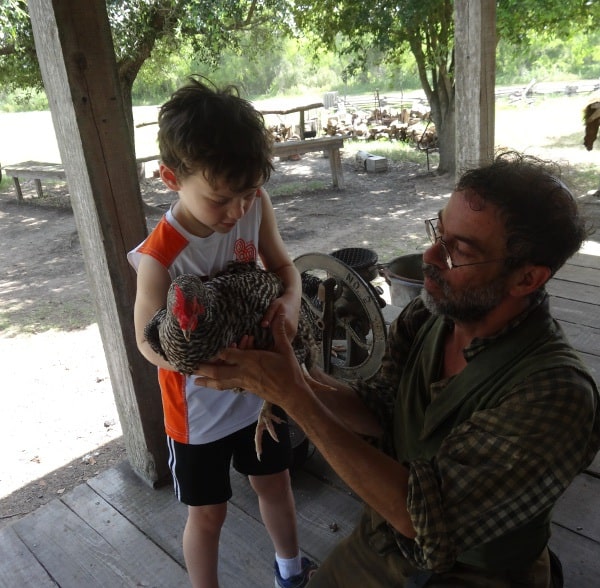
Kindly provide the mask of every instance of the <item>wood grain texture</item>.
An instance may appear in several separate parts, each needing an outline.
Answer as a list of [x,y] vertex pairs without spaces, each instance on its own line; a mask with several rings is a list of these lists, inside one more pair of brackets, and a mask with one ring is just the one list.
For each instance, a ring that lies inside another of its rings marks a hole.
[[117,77],[116,60],[104,0],[92,0],[82,3],[77,0],[32,0],[28,4],[40,67],[52,114],[59,150],[68,181],[71,201],[91,289],[94,295],[96,311],[117,407],[124,433],[129,458],[137,471],[152,485],[168,474],[162,419],[162,409],[155,369],[138,353],[132,318],[137,279],[126,258],[126,253],[144,239],[147,233],[133,147]]
[[26,543],[21,540],[12,527],[5,527],[0,532],[0,586],[11,588],[48,588],[57,586],[32,553]]

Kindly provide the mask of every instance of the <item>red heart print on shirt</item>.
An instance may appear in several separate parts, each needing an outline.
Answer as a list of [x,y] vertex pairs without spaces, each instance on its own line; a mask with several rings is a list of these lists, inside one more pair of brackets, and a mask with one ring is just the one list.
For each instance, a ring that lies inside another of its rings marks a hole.
[[257,253],[256,248],[252,242],[247,243],[244,239],[240,238],[235,241],[234,247],[234,251],[237,261],[245,262],[249,262],[256,261]]

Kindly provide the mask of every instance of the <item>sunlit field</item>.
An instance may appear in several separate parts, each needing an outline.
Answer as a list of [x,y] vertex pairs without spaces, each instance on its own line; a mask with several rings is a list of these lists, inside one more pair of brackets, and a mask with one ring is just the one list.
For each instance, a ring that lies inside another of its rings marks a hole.
[[[581,193],[597,188],[600,183],[600,140],[597,149],[587,152],[582,144],[583,136],[582,110],[590,96],[586,94],[577,94],[572,96],[556,96],[552,97],[535,95],[532,104],[523,101],[510,104],[506,98],[498,98],[496,109],[496,146],[515,149],[562,162],[576,190]],[[25,113],[0,113],[0,164],[5,165],[29,160],[53,162],[60,162],[60,157],[49,112],[29,112]],[[380,142],[357,145],[347,144],[347,150],[352,151],[365,148],[393,159],[409,159],[415,156],[424,158],[424,153],[416,154],[413,149],[402,144],[387,144]],[[155,139],[157,128],[155,124],[136,127],[136,148],[138,157],[157,153]],[[147,106],[134,108],[135,125],[156,121],[157,107]]]

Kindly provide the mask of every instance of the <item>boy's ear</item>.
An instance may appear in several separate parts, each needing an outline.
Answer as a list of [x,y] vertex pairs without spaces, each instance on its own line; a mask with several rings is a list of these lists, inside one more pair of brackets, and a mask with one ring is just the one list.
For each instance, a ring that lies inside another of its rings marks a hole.
[[170,189],[176,192],[180,190],[180,185],[178,181],[177,177],[175,173],[172,169],[161,163],[159,166],[159,170],[160,176],[165,185]]
[[513,296],[518,297],[526,296],[542,287],[551,277],[551,271],[549,267],[540,265],[526,265],[515,272],[510,291]]

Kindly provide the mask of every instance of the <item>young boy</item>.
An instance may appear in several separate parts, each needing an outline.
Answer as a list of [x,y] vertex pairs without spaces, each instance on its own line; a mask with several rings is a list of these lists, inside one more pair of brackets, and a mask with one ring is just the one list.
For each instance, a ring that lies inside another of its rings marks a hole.
[[261,461],[255,457],[253,435],[262,400],[253,394],[197,387],[193,376],[185,377],[151,349],[144,337],[144,327],[157,310],[165,305],[171,279],[184,272],[210,277],[232,260],[253,261],[259,256],[265,268],[278,274],[286,290],[268,309],[262,323],[267,327],[276,315],[285,315],[288,335],[296,333],[301,291],[300,279],[277,229],[273,207],[263,186],[272,172],[271,141],[261,116],[249,102],[240,98],[236,88],[213,89],[193,78],[160,108],[158,140],[161,158],[160,175],[165,185],[178,193],[178,199],[145,241],[127,255],[138,274],[134,319],[138,348],[149,361],[158,367],[172,474],[177,498],[188,506],[188,517],[183,536],[183,551],[191,583],[196,588],[217,588],[218,548],[220,532],[232,493],[229,476],[231,458],[236,469],[247,476],[258,497],[262,519],[275,547],[275,586],[290,588],[304,587],[317,566],[299,553],[295,507],[289,476],[291,450],[286,423],[276,425],[279,443],[264,435]]

